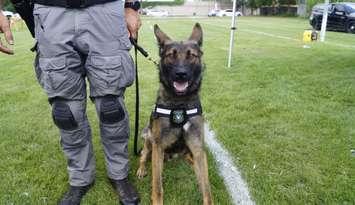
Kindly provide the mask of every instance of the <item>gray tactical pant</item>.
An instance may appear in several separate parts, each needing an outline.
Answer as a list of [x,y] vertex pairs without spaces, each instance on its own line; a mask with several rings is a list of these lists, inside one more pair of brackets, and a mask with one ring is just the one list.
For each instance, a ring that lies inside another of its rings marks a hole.
[[34,10],[36,39],[38,43],[38,51],[35,63],[35,70],[39,82],[47,94],[52,106],[52,112],[54,121],[59,128],[61,137],[61,145],[68,162],[68,169],[71,186],[82,186],[90,184],[95,178],[95,162],[91,136],[91,131],[86,112],[86,78],[90,86],[90,97],[95,103],[100,122],[101,139],[104,149],[108,176],[116,180],[125,178],[128,174],[128,151],[129,123],[127,111],[124,105],[123,96],[125,88],[133,83],[135,77],[133,62],[129,52],[131,46],[128,37],[124,15],[123,0],[97,5],[82,9],[70,9],[40,5],[36,4]]

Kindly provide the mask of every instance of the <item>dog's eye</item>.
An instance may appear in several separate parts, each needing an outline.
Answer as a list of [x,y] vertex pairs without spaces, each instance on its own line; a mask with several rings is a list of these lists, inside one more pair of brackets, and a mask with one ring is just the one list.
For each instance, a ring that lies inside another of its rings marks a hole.
[[171,52],[169,52],[165,54],[165,57],[170,58],[171,58],[175,55]]
[[198,55],[190,50],[187,50],[186,57],[189,58],[191,57],[194,58],[198,57]]
[[167,52],[165,56],[171,58],[176,58],[177,56],[177,50],[174,49],[174,50]]
[[191,54],[191,50],[187,50],[187,54],[185,54],[189,57]]
[[177,50],[174,49],[173,52],[173,56],[176,57],[177,55]]

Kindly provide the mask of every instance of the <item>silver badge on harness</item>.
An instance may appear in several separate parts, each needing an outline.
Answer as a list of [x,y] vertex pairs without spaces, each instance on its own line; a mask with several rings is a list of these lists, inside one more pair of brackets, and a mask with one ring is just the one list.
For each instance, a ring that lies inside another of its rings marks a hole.
[[185,122],[186,118],[186,112],[183,110],[173,110],[171,114],[171,120],[173,124],[180,125]]

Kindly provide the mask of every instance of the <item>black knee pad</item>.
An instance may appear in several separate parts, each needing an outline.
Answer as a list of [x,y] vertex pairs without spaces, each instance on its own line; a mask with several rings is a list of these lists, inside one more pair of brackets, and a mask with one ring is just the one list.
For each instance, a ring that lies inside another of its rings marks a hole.
[[100,107],[100,119],[102,123],[109,124],[113,124],[122,121],[125,117],[125,113],[118,99],[118,97],[112,96],[106,96],[102,98],[102,99]]
[[78,126],[78,124],[75,119],[70,109],[69,105],[68,105],[63,102],[53,102],[52,106],[52,114],[53,120],[57,127],[64,130],[72,130],[77,128]]

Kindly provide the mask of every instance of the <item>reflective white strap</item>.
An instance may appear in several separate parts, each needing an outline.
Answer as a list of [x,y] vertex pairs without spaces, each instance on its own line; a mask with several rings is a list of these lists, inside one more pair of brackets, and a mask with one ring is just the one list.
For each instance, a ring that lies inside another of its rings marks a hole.
[[187,110],[186,113],[188,115],[194,114],[198,113],[198,109],[197,108],[193,108],[195,109]]
[[170,115],[171,111],[171,110],[160,108],[156,108],[156,112],[158,113]]
[[[158,108],[157,106],[156,111],[158,113],[169,115],[171,114],[171,110],[167,109],[161,108]],[[196,108],[188,110],[187,109],[186,114],[189,115],[198,113],[198,109]]]

